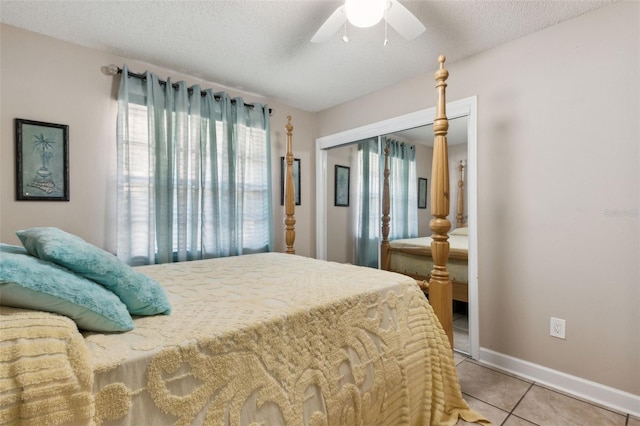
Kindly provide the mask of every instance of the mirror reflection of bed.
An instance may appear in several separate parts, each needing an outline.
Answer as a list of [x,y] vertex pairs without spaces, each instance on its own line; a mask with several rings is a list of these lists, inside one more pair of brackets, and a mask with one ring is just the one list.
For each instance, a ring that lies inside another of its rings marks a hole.
[[[389,238],[391,246],[404,245],[404,249],[392,250],[392,261],[389,269],[409,275],[420,281],[428,282],[432,263],[424,261],[429,258],[430,248],[410,248],[417,238],[424,240],[430,237],[430,182],[434,140],[432,125],[427,125],[327,149],[327,185],[326,198],[328,231],[327,236],[327,260],[376,267],[385,266],[380,256],[382,236],[384,169],[384,149],[388,141],[393,144],[393,150],[397,158],[390,161],[390,205]],[[454,297],[454,346],[459,352],[469,353],[467,271],[467,252],[462,245],[467,237],[463,235],[467,222],[467,209],[464,202],[467,198],[466,177],[467,145],[467,116],[450,120],[448,136],[451,203],[448,218],[452,225],[450,241],[452,245],[448,266],[452,278]],[[334,170],[336,165],[350,167],[350,202],[348,207],[335,205],[334,193],[335,189]],[[418,205],[418,178],[427,179],[426,204]],[[421,267],[411,266],[412,257]],[[416,250],[422,254],[409,253]],[[410,156],[412,161],[403,161]],[[409,170],[397,170],[404,167]]]

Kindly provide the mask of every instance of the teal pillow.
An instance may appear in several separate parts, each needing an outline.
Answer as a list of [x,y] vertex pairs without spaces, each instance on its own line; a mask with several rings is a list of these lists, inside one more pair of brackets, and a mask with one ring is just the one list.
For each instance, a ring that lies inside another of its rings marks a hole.
[[86,242],[81,238],[56,228],[48,227],[40,227],[16,232],[24,246],[31,255],[57,264],[100,284],[117,295],[126,306],[130,313],[134,315],[144,315],[167,314],[171,313],[171,306],[164,290],[157,281],[135,270],[118,259],[112,254]]
[[132,318],[125,306],[118,297],[100,285],[77,275],[62,267],[31,256],[22,247],[0,244],[0,303],[3,305],[57,313],[69,317],[75,321],[79,329],[101,332],[120,332],[134,329]]

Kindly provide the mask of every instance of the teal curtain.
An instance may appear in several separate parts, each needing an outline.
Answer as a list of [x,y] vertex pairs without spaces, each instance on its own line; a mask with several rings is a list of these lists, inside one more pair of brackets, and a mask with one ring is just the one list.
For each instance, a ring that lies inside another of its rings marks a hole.
[[417,199],[417,190],[416,155],[415,146],[386,137],[382,137],[382,147],[388,142],[390,151],[389,155],[390,183],[390,228],[389,239],[413,238],[418,236]]
[[417,204],[417,183],[415,153],[415,146],[386,137],[364,140],[358,143],[358,204],[356,246],[356,265],[378,268],[381,236],[382,216],[381,208],[384,173],[384,156],[380,147],[385,147],[388,141],[390,152],[389,157],[390,167],[390,228],[389,239],[410,238],[417,237],[418,233]]
[[378,268],[379,242],[381,222],[381,174],[378,137],[358,142],[358,183],[357,188],[358,198],[356,248],[356,265]]
[[123,69],[118,96],[118,117],[117,130],[118,160],[117,253],[119,258],[131,264],[161,263],[237,255],[271,250],[273,242],[271,195],[270,136],[268,107],[257,104],[248,107],[241,98],[232,99],[225,93],[214,93],[196,86],[187,88],[184,82],[173,83],[169,78],[165,84],[154,74],[147,72],[144,79],[129,76],[126,64]]

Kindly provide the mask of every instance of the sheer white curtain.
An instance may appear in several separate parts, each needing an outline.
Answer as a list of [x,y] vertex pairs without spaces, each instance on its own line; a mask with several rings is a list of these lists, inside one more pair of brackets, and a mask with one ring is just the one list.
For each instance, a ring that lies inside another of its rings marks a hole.
[[383,138],[383,147],[388,141],[390,151],[389,155],[390,183],[390,226],[389,239],[413,238],[418,236],[417,191],[417,176],[415,158],[415,146],[388,138]]
[[187,89],[183,81],[173,84],[169,78],[165,84],[153,73],[146,73],[143,78],[130,76],[125,64],[118,96],[118,120],[117,131],[118,157],[117,256],[130,264],[160,263],[236,255],[271,250],[272,244],[270,148],[268,107],[257,104],[247,107],[241,98],[232,99],[225,93],[214,93],[196,86]]
[[358,146],[357,213],[356,260],[357,265],[377,268],[380,241],[381,215],[381,173],[378,137],[359,142]]

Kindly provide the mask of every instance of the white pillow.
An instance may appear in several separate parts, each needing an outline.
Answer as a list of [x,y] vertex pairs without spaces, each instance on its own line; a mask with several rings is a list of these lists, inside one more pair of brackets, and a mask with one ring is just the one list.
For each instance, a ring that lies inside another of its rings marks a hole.
[[457,228],[451,231],[450,231],[449,235],[455,235],[468,236],[468,227],[465,227],[461,228]]

